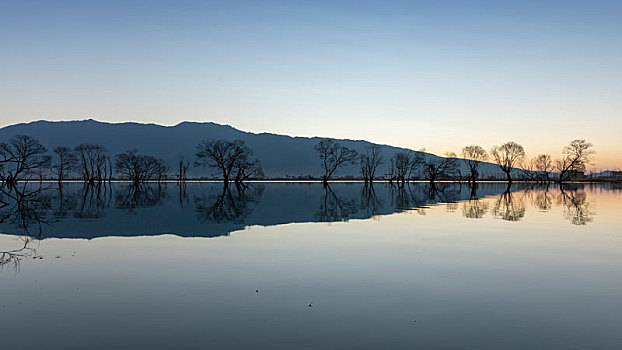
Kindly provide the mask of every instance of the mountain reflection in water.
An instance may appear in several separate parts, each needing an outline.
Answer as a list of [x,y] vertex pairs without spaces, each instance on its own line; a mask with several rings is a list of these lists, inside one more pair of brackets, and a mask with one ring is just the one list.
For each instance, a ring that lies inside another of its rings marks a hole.
[[474,186],[463,183],[440,183],[433,186],[427,183],[412,183],[401,186],[379,183],[372,185],[357,183],[335,183],[325,187],[317,183],[252,183],[244,187],[229,186],[225,187],[218,183],[191,183],[180,185],[171,183],[135,185],[124,183],[89,185],[70,183],[59,187],[49,182],[10,190],[4,188],[0,196],[0,232],[39,238],[93,238],[107,236],[132,236],[170,234],[188,237],[212,237],[224,235],[254,225],[272,225],[301,222],[332,222],[374,218],[410,210],[424,215],[428,207],[443,205],[450,212],[455,212],[468,219],[477,219],[489,216],[509,221],[521,221],[532,211],[547,212],[557,207],[562,207],[563,216],[570,224],[585,225],[591,222],[596,214],[595,206],[590,199],[589,191],[621,191],[611,185],[572,184],[563,186],[538,186],[531,184],[515,184],[508,188],[502,183],[481,183]]

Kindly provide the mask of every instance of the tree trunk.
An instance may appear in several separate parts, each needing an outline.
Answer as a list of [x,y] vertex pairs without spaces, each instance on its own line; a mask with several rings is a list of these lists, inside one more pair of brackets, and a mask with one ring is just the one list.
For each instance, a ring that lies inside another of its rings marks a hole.
[[508,183],[510,184],[512,183],[511,170],[509,171],[504,172],[506,173]]

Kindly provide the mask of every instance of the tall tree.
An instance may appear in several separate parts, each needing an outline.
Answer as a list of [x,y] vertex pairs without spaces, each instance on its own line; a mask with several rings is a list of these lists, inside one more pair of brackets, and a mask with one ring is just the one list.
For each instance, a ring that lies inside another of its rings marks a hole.
[[500,146],[493,146],[490,152],[495,162],[506,175],[508,183],[511,184],[512,181],[511,172],[516,165],[520,163],[525,156],[525,152],[523,146],[515,142],[508,142]]
[[573,140],[566,146],[564,148],[562,152],[563,156],[561,160],[558,160],[556,166],[559,173],[558,182],[563,182],[568,180],[574,176],[578,172],[584,172],[589,164],[593,161],[595,152],[592,144],[583,140]]
[[371,145],[366,148],[365,153],[360,155],[360,163],[361,171],[363,178],[365,182],[372,182],[375,176],[376,170],[378,166],[384,163],[383,155],[380,152],[380,147],[376,145]]
[[478,168],[481,163],[487,161],[489,157],[487,152],[481,146],[475,145],[470,145],[462,148],[462,156],[465,160],[470,170],[470,181],[475,182],[479,176]]
[[319,155],[322,162],[322,166],[324,173],[322,178],[324,184],[327,184],[329,180],[338,168],[348,164],[355,164],[358,156],[358,152],[329,139],[325,139],[320,141],[314,148]]
[[252,156],[253,152],[248,147],[244,147],[244,151],[240,157],[237,160],[234,166],[235,178],[234,182],[239,185],[243,184],[243,182],[250,179],[254,179],[263,178],[264,174],[259,161]]
[[48,167],[50,163],[50,156],[46,154],[47,149],[35,139],[29,136],[22,135],[18,135],[6,142],[0,142],[0,180],[8,185],[13,186],[17,183],[18,179],[27,179],[36,174],[41,172],[42,169]]
[[549,154],[538,154],[532,161],[536,172],[538,173],[540,181],[550,182],[550,174],[554,167],[552,159]]
[[178,181],[181,182],[185,182],[187,178],[187,171],[189,167],[189,162],[185,160],[184,156],[181,153],[178,158],[178,165],[177,169],[178,173]]
[[75,147],[75,152],[77,153],[78,161],[78,166],[80,174],[83,180],[89,183],[100,182],[106,181],[107,175],[112,176],[112,170],[110,164],[110,158],[105,147],[100,145],[92,144],[81,144]]
[[75,170],[78,163],[78,159],[77,155],[73,151],[73,150],[67,147],[55,147],[54,152],[58,156],[52,167],[52,171],[57,177],[59,185],[64,181],[71,172]]
[[163,161],[152,156],[143,154],[139,154],[137,150],[130,150],[115,156],[115,167],[117,172],[122,176],[127,178],[136,184],[150,180],[160,180],[167,168]]
[[411,178],[416,171],[418,167],[422,160],[421,154],[417,153],[405,151],[397,151],[391,159],[391,168],[392,176],[394,176],[398,184],[404,184],[407,179]]
[[223,180],[226,186],[228,183],[232,172],[239,160],[244,156],[248,149],[241,140],[232,141],[220,140],[204,140],[197,147],[196,160],[195,165],[219,169],[222,175]]
[[455,153],[451,152],[447,152],[444,158],[442,157],[430,158],[423,161],[423,170],[426,177],[430,182],[433,185],[437,179],[454,176],[456,174],[458,167],[458,160]]

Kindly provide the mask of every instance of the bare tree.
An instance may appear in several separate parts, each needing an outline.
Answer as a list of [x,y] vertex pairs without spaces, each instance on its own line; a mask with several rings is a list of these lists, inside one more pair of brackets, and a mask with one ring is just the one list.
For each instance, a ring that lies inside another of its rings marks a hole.
[[196,155],[197,159],[195,163],[196,166],[204,166],[212,168],[216,168],[221,171],[223,180],[226,186],[228,183],[232,172],[242,157],[244,157],[248,149],[240,139],[232,142],[224,140],[212,140],[210,141],[202,141],[197,147],[197,151]]
[[419,153],[410,152],[406,151],[397,151],[391,159],[391,170],[393,175],[396,179],[398,183],[403,185],[407,179],[411,178],[414,173],[416,172],[417,168],[421,162],[422,158]]
[[380,147],[376,145],[371,145],[366,148],[365,154],[360,154],[360,163],[361,171],[363,178],[365,182],[373,182],[375,175],[376,170],[378,166],[384,163],[384,160],[380,151]]
[[333,140],[327,139],[320,141],[314,148],[318,153],[322,162],[324,173],[322,178],[325,185],[336,170],[340,167],[349,164],[355,164],[357,160],[358,155],[357,151],[341,145]]
[[181,182],[185,182],[187,178],[187,171],[189,167],[189,162],[185,160],[183,155],[181,153],[178,158],[178,181]]
[[130,150],[115,156],[115,167],[117,172],[137,184],[155,179],[159,181],[163,175],[167,168],[163,161],[154,157],[149,155],[139,154],[137,150]]
[[450,177],[456,174],[458,167],[458,160],[454,152],[448,152],[443,159],[442,157],[430,158],[423,161],[423,170],[426,177],[432,185],[438,179],[445,177]]
[[506,175],[508,182],[510,185],[512,181],[511,172],[516,165],[520,163],[525,156],[525,152],[523,146],[515,142],[508,142],[500,146],[493,146],[490,153],[495,162]]
[[239,185],[243,184],[243,182],[249,179],[257,179],[265,177],[259,161],[252,157],[252,151],[247,148],[243,154],[236,162],[234,167],[235,175],[235,183]]
[[78,159],[78,166],[81,177],[84,181],[91,183],[105,181],[109,174],[111,178],[112,170],[110,165],[110,159],[104,146],[92,144],[80,144],[75,149]]
[[487,152],[481,146],[475,145],[470,145],[462,148],[462,156],[465,160],[470,170],[470,181],[475,182],[479,176],[478,168],[481,163],[487,161],[489,157]]
[[57,160],[52,166],[52,171],[57,177],[59,185],[64,181],[71,172],[75,170],[78,163],[78,159],[77,155],[73,151],[73,150],[67,147],[56,147],[54,150],[57,156]]
[[48,150],[35,139],[29,136],[19,135],[14,137],[7,142],[0,142],[0,180],[10,186],[14,186],[19,179],[27,179],[36,174],[40,174],[42,169],[48,167],[50,163],[50,156],[45,154]]
[[538,173],[539,181],[550,182],[550,174],[554,167],[552,159],[549,154],[540,154],[532,160],[536,172]]
[[595,151],[592,149],[593,145],[583,140],[573,140],[566,146],[564,148],[562,152],[563,156],[562,160],[557,160],[556,167],[559,173],[558,182],[566,181],[573,177],[578,172],[585,172],[587,165],[591,164],[594,158]]

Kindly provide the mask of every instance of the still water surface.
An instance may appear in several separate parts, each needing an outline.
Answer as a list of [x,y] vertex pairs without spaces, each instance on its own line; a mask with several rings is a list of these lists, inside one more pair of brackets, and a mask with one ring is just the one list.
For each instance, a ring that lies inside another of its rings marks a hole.
[[609,185],[573,185],[547,188],[517,183],[508,192],[504,184],[480,184],[475,190],[464,184],[411,184],[402,189],[380,183],[370,188],[359,183],[330,185],[290,183],[254,183],[244,190],[225,190],[217,183],[195,183],[180,187],[174,184],[136,188],[123,183],[95,188],[70,183],[60,191],[52,186],[21,197],[3,193],[0,211],[0,254],[4,252],[0,274],[0,344],[2,349],[170,349],[619,349],[622,343],[622,189]]

